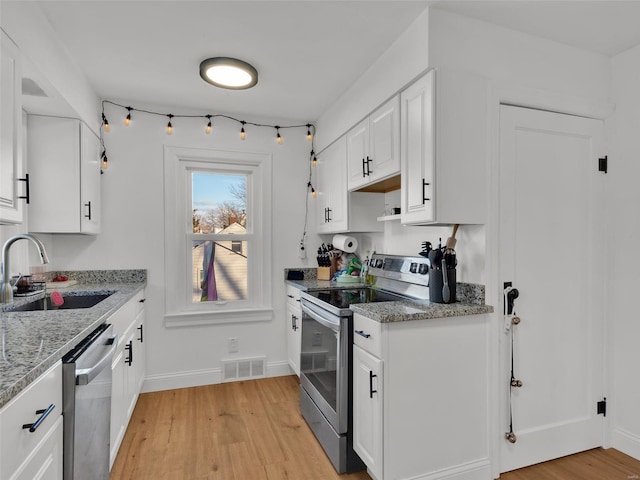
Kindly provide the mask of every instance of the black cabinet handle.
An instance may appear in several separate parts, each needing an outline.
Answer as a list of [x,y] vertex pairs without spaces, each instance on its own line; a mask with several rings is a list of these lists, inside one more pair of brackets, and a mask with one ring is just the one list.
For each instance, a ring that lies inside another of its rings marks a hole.
[[292,330],[297,331],[298,327],[297,326],[297,316],[296,316],[292,314],[291,316],[292,320]]
[[17,198],[26,200],[26,204],[30,204],[30,187],[29,174],[25,174],[25,178],[19,178],[16,180],[20,181],[25,182],[25,195],[23,196],[18,196]]
[[37,410],[35,413],[40,416],[35,423],[29,424],[25,424],[21,427],[24,429],[29,429],[29,432],[34,433],[46,418],[53,410],[55,408],[55,404],[51,404],[47,409],[41,410]]
[[373,379],[377,377],[371,370],[370,372],[369,379],[370,393],[370,397],[372,400],[374,392],[375,393],[377,393],[377,390],[373,390]]
[[331,216],[332,208],[331,210],[328,206],[327,209],[327,222],[331,222]]
[[143,303],[147,300],[143,298],[144,299],[140,299],[139,302],[139,303]]
[[143,342],[143,326],[142,324],[137,328],[140,332],[140,337],[139,335],[138,339],[142,344]]
[[425,188],[431,184],[429,183],[427,183],[424,178],[423,181],[423,187],[422,185],[423,193],[423,199],[422,203],[424,204],[425,202],[430,200],[430,198],[427,198],[425,192]]
[[125,349],[128,351],[128,355],[124,362],[130,366],[132,366],[133,358],[133,345],[131,340],[126,346],[125,344]]
[[367,333],[366,333],[362,330],[355,330],[355,333],[365,338],[370,338],[371,335]]
[[84,217],[89,219],[90,221],[92,216],[91,211],[91,201],[88,201],[90,202],[84,204],[84,206],[88,207],[88,214],[86,215],[84,215]]
[[295,297],[293,295],[287,294],[287,298],[288,297],[293,299]]
[[366,177],[367,173],[366,172],[366,166],[368,165],[367,162],[363,156],[362,161],[362,172],[363,178]]
[[367,169],[367,176],[370,176],[373,172],[371,169],[371,165],[370,165],[373,160],[371,157],[370,159],[367,155],[366,159]]

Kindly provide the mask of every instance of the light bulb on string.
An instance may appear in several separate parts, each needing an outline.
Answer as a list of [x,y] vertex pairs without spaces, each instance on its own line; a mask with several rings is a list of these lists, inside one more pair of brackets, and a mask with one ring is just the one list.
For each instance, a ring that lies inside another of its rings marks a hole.
[[240,133],[240,137],[243,142],[246,138],[246,133],[244,127],[244,126],[246,123],[245,121],[241,121],[242,127]]
[[108,167],[108,159],[106,155],[106,151],[104,149],[101,155],[101,170],[105,171]]
[[205,132],[207,135],[211,133],[212,129],[212,124],[211,119],[212,115],[206,115],[207,120],[208,118],[208,123],[206,127]]
[[126,107],[128,111],[128,113],[124,121],[124,125],[127,126],[129,126],[131,122],[131,113],[132,107]]
[[167,135],[171,135],[173,131],[173,127],[171,121],[171,119],[175,116],[171,114],[166,115],[168,116],[169,120],[167,125],[166,130]]
[[312,166],[315,167],[316,167],[317,163],[317,159],[313,150],[312,150],[310,154],[312,157]]
[[307,140],[311,142],[313,140],[313,136],[310,129],[311,125],[312,124],[308,124],[306,125],[308,129],[307,132]]
[[307,187],[311,189],[311,194],[313,198],[316,198],[317,194],[311,183],[312,182],[308,182],[308,183]]
[[110,126],[108,121],[103,112],[102,115],[103,130],[108,133],[109,131],[110,133]]
[[276,140],[279,145],[281,145],[283,144],[283,140],[280,134],[279,129],[280,128],[279,126],[275,126],[277,133]]

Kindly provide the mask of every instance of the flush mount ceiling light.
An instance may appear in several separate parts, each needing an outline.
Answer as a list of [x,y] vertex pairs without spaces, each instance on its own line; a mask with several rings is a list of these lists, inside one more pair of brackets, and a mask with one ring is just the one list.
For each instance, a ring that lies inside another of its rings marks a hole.
[[222,57],[214,57],[202,61],[200,65],[200,76],[207,82],[218,87],[230,89],[247,89],[256,85],[258,81],[258,72],[253,66],[243,61],[234,58]]

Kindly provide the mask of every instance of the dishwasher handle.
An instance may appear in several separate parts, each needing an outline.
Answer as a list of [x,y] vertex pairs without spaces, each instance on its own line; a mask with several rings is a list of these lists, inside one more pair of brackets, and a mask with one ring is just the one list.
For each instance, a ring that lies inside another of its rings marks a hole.
[[111,368],[111,363],[118,346],[118,335],[117,334],[108,338],[104,345],[110,345],[110,347],[93,365],[87,368],[76,370],[76,385],[86,385],[99,375],[102,370],[107,367]]

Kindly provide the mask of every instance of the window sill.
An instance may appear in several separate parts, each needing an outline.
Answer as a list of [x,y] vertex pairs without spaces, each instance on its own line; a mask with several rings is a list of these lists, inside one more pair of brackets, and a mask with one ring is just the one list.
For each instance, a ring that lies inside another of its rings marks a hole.
[[249,322],[254,322],[271,321],[273,318],[273,309],[269,308],[257,308],[255,309],[231,310],[216,312],[211,311],[203,312],[188,312],[164,315],[164,323],[166,328],[173,328],[193,326],[224,324],[233,324]]

